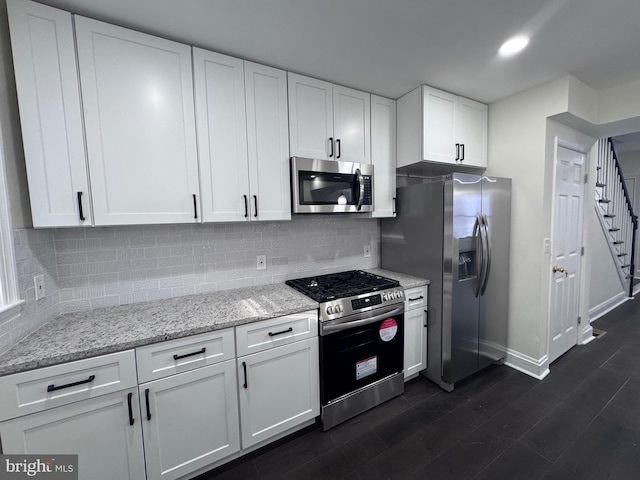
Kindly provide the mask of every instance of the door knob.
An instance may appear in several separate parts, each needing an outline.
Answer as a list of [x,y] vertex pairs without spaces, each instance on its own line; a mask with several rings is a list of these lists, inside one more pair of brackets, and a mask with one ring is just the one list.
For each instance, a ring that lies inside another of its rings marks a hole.
[[566,277],[568,274],[568,273],[564,267],[554,266],[553,267],[553,272],[556,273],[564,273]]

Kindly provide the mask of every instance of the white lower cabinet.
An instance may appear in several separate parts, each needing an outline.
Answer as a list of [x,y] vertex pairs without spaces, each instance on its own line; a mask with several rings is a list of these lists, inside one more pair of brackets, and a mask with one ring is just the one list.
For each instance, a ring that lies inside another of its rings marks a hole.
[[238,420],[238,400],[235,370],[235,359],[139,385],[139,393],[147,472],[147,479],[175,479],[218,461],[240,450],[240,442]]
[[89,478],[93,480],[139,480],[145,478],[145,469],[140,415],[137,389],[133,388],[84,400],[20,417],[0,423],[0,433],[3,454],[78,454],[80,478]]
[[[242,455],[247,448],[262,444],[300,428],[319,415],[319,369],[317,323],[317,309],[263,321],[141,347],[135,349],[0,377],[0,445],[4,454],[78,454],[80,477],[95,480],[136,480],[177,479],[195,475]],[[255,351],[237,358],[234,337],[240,337],[238,351]]]
[[404,338],[404,375],[405,381],[416,376],[421,371],[427,367],[427,346],[428,318],[427,307],[428,287],[424,286],[405,291]]
[[243,449],[253,446],[267,439],[292,428],[319,415],[319,386],[318,341],[317,336],[312,338],[237,358],[242,444]]

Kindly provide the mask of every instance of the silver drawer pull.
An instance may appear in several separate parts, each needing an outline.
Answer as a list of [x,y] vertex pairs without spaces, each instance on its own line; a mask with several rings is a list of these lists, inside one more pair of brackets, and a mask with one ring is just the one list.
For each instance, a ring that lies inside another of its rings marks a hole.
[[422,296],[420,296],[416,298],[410,298],[407,300],[411,301],[415,301],[424,299],[424,296],[420,295]]

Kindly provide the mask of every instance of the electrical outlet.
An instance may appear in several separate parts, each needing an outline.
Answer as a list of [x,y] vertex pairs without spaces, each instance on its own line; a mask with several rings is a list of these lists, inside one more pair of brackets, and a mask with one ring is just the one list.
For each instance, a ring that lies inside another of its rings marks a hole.
[[257,270],[266,270],[266,255],[257,255]]
[[371,250],[369,245],[365,245],[364,248],[364,257],[370,257],[371,255]]
[[45,295],[44,277],[43,275],[39,275],[34,277],[35,297],[36,301],[44,297]]

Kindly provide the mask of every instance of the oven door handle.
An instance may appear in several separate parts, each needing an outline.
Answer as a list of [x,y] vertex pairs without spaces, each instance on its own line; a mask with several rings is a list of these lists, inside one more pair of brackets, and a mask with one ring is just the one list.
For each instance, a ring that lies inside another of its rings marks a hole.
[[321,335],[323,334],[334,333],[369,324],[385,319],[391,316],[404,313],[404,304],[401,306],[393,309],[384,313],[360,320],[347,321],[342,323],[325,325],[321,325]]

